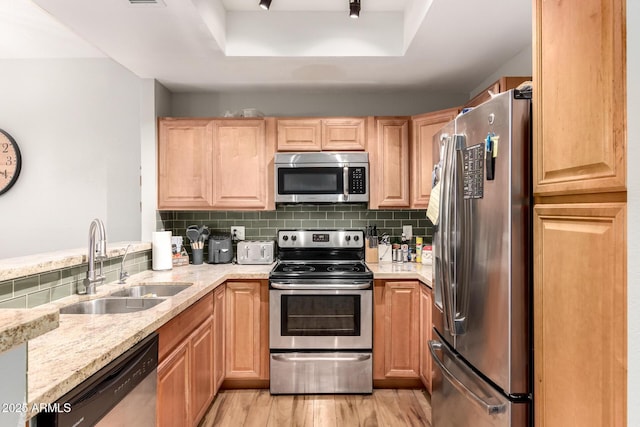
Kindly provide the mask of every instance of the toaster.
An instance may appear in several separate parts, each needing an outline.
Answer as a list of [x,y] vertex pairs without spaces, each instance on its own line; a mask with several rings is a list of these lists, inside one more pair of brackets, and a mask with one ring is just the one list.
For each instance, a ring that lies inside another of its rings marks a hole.
[[271,264],[274,260],[274,241],[240,241],[237,245],[237,264]]
[[220,235],[218,236],[209,236],[208,256],[209,255],[208,261],[210,264],[229,263],[233,260],[233,247],[231,237],[231,235]]

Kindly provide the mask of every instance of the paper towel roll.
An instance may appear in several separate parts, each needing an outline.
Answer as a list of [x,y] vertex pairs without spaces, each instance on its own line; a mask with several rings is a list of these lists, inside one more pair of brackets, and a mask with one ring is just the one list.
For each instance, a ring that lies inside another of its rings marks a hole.
[[168,270],[172,269],[172,232],[170,231],[152,232],[152,270]]

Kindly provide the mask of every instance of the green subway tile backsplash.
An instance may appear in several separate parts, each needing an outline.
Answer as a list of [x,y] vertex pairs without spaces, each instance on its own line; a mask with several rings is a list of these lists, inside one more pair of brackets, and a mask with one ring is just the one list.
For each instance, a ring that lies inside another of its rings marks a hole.
[[400,239],[403,225],[411,225],[413,229],[413,236],[420,236],[430,243],[433,232],[433,225],[426,217],[426,210],[368,210],[365,205],[355,204],[334,205],[290,205],[280,206],[274,211],[220,211],[200,212],[198,219],[189,211],[165,211],[161,213],[162,222],[157,229],[172,230],[173,235],[184,237],[186,244],[186,228],[190,225],[207,225],[211,230],[212,234],[229,233],[231,226],[245,226],[245,238],[249,240],[260,240],[275,239],[278,229],[289,228],[363,228],[376,225],[380,236],[384,233],[390,234],[392,241]]
[[[77,293],[78,286],[86,276],[87,264],[46,272],[35,275],[18,278],[0,283],[0,308],[30,308],[51,302]],[[125,262],[125,269],[131,275],[151,269],[151,251],[147,250],[130,255]],[[103,273],[106,277],[105,283],[111,283],[118,279],[122,257],[116,257],[103,261]]]

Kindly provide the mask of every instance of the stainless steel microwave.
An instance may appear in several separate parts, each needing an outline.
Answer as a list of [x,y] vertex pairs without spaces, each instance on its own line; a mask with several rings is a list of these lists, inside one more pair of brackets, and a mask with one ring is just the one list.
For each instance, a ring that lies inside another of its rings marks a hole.
[[275,153],[275,203],[334,203],[345,202],[360,203],[369,201],[369,165],[367,153],[346,152],[301,152],[297,153]]

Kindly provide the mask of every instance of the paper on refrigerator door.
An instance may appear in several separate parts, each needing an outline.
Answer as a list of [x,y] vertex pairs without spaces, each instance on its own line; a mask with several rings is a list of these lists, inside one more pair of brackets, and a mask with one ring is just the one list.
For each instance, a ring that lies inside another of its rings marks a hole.
[[441,182],[439,182],[432,188],[429,200],[427,211],[427,216],[434,225],[437,225],[439,218],[439,211]]

